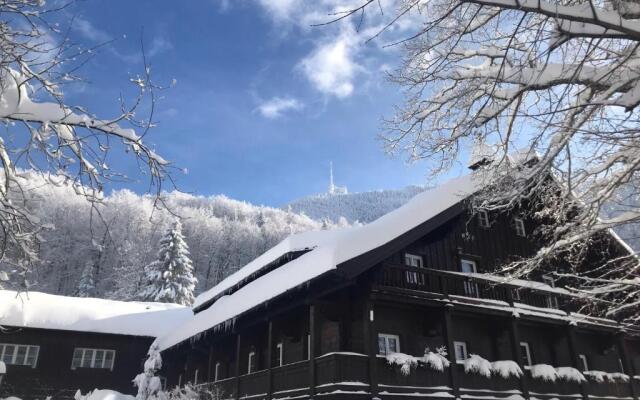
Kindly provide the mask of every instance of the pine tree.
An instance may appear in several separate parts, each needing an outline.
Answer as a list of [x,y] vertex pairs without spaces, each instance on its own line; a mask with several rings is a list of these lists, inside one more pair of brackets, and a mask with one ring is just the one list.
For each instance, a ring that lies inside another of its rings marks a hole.
[[93,263],[87,262],[84,269],[80,280],[78,286],[78,291],[77,293],[78,297],[92,297],[96,295],[95,291],[96,289],[94,275],[94,268]]
[[158,259],[145,267],[145,271],[147,284],[142,289],[139,297],[143,300],[150,301],[167,302],[190,305],[194,302],[194,291],[197,281],[193,274],[193,267],[189,255],[189,251],[182,232],[182,224],[177,220],[161,239],[159,245]]

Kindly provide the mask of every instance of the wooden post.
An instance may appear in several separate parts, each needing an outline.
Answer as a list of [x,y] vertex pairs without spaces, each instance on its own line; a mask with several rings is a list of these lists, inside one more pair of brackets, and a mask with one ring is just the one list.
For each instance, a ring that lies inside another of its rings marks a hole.
[[[575,328],[571,325],[567,325],[567,337],[571,356],[573,365],[577,370],[582,370],[581,362],[579,356],[577,349],[575,333]],[[586,382],[582,382],[580,385],[582,396],[584,400],[589,400],[588,385]]]
[[238,333],[236,336],[236,354],[235,377],[235,398],[236,400],[240,398],[240,366],[241,362],[240,358],[241,354],[241,335]]
[[317,318],[316,313],[316,306],[310,303],[309,308],[309,376],[309,388],[310,398],[314,397],[316,390],[316,370],[315,366],[317,338],[316,333]]
[[207,371],[207,382],[212,382],[212,373],[213,355],[213,351],[214,347],[212,344],[209,348],[209,353]]
[[365,354],[368,356],[368,376],[370,388],[370,393],[372,397],[376,397],[378,394],[377,358],[378,349],[377,348],[377,331],[375,327],[375,312],[374,303],[370,300],[366,300],[363,315],[363,337]]
[[521,343],[519,327],[518,322],[518,318],[514,316],[515,317],[510,318],[509,325],[509,330],[512,356],[523,372],[523,374],[520,380],[520,387],[522,394],[525,399],[529,399],[529,385],[527,371],[523,362],[521,352],[522,352],[520,344]]
[[633,398],[638,398],[637,395],[634,384],[634,378],[635,372],[631,363],[628,356],[628,350],[624,338],[624,333],[620,332],[616,334],[616,349],[622,363],[624,370],[622,372],[630,376],[629,382],[630,386],[631,394]]
[[266,359],[268,371],[267,382],[267,399],[271,399],[273,391],[273,383],[272,385],[273,377],[273,324],[272,320],[268,320],[267,347],[267,361]]
[[445,305],[443,312],[444,322],[443,320],[444,331],[450,364],[449,371],[449,376],[450,386],[452,390],[452,394],[455,398],[459,398],[459,388],[457,372],[457,364],[454,345],[453,330],[452,305]]

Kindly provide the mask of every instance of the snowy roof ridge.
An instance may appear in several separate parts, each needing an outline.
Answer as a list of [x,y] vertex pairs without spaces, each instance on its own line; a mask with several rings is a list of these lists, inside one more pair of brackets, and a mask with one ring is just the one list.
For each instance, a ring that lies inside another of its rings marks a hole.
[[282,255],[296,249],[311,248],[312,250],[248,283],[229,295],[222,296],[207,308],[199,312],[190,320],[157,339],[159,345],[162,350],[175,345],[211,328],[218,326],[259,305],[326,273],[335,270],[338,265],[386,244],[399,236],[428,221],[462,201],[480,189],[481,179],[474,174],[469,174],[449,181],[432,189],[419,193],[403,206],[366,225],[348,228],[324,231],[312,231],[290,236],[256,259],[212,288],[198,296],[194,304],[194,308],[201,307],[215,298],[229,288],[242,281]]
[[32,291],[19,293],[11,290],[0,290],[0,326],[61,330],[152,337],[160,336],[173,327],[185,323],[193,315],[189,307],[166,303],[142,302],[130,302],[91,298],[83,298],[55,295]]

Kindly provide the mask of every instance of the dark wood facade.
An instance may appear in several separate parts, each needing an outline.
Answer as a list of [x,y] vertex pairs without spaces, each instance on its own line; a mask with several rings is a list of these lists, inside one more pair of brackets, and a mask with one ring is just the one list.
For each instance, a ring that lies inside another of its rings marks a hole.
[[[0,387],[0,397],[16,396],[24,400],[33,399],[42,399],[51,395],[54,399],[65,398],[72,398],[79,388],[83,394],[96,388],[116,390],[123,393],[135,394],[136,392],[131,380],[141,371],[148,349],[154,338],[149,337],[44,329],[18,328],[3,325],[0,331],[0,344],[10,344],[39,346],[38,356],[34,367],[23,365],[7,365],[7,373]],[[76,348],[111,350],[116,351],[112,368],[72,368],[73,355]]]
[[[301,287],[237,317],[230,329],[212,329],[164,351],[164,375],[169,386],[196,383],[203,393],[215,391],[230,399],[380,398],[393,399],[417,397],[485,399],[521,397],[535,399],[572,399],[637,398],[640,380],[579,383],[561,381],[551,383],[532,378],[530,369],[525,368],[521,343],[527,343],[532,364],[546,364],[583,370],[585,359],[589,370],[624,373],[632,377],[640,373],[640,341],[620,330],[614,322],[570,314],[577,306],[571,297],[509,283],[499,283],[459,274],[462,259],[473,260],[479,272],[489,271],[514,257],[530,255],[538,246],[531,238],[516,236],[509,216],[496,216],[490,228],[483,228],[465,212],[464,205],[458,204],[429,221],[385,245],[338,266],[337,270],[323,275]],[[420,367],[405,376],[379,353],[379,334],[398,336],[400,352],[416,356],[422,356],[427,348],[448,347],[451,366],[442,372]],[[468,351],[490,360],[515,360],[525,372],[522,378],[488,378],[466,373],[453,352],[454,342],[465,342]],[[423,267],[412,267],[405,264],[406,253],[422,257]]]

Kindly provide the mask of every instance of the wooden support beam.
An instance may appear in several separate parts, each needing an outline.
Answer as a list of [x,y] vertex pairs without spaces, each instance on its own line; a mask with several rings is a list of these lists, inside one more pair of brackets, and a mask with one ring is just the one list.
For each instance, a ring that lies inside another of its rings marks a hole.
[[266,359],[268,371],[267,380],[267,399],[271,399],[273,392],[273,349],[274,345],[273,340],[273,321],[269,319],[268,323],[267,342],[267,354]]
[[241,335],[238,333],[236,336],[236,349],[235,362],[236,360],[235,367],[235,399],[238,400],[240,397],[240,368],[241,362],[240,358],[241,352]]
[[[575,368],[581,371],[583,370],[577,348],[577,344],[575,328],[573,325],[567,325],[566,329],[568,342],[572,361],[574,368]],[[588,400],[589,398],[588,385],[585,381],[580,384],[581,392],[582,396],[584,400]]]
[[519,322],[517,317],[512,317],[509,322],[509,332],[511,347],[511,351],[513,359],[519,366],[523,372],[523,374],[519,381],[520,383],[520,389],[525,400],[529,398],[529,378],[527,374],[528,373],[523,362],[522,352],[520,343],[521,343],[520,331],[519,326]]
[[638,398],[638,393],[636,393],[636,389],[634,383],[634,378],[633,378],[636,374],[633,367],[631,361],[628,356],[629,352],[624,339],[624,333],[620,332],[616,336],[616,349],[621,361],[624,370],[622,372],[630,376],[629,383],[632,397],[636,399]]
[[454,328],[452,314],[452,306],[446,304],[443,311],[443,321],[444,331],[450,364],[449,371],[449,376],[450,386],[452,390],[452,394],[455,398],[459,398],[459,388],[457,372],[457,365],[454,344],[454,339],[453,334]]
[[309,394],[311,399],[315,395],[316,391],[316,364],[317,350],[316,348],[318,339],[317,336],[317,323],[316,306],[313,304],[309,304],[309,335],[310,333],[309,342]]
[[375,311],[374,302],[370,299],[365,302],[363,317],[363,326],[364,330],[363,334],[364,344],[364,350],[368,357],[368,376],[370,388],[370,393],[372,397],[376,397],[378,393],[377,354],[378,353],[377,342],[377,331],[375,321]]

